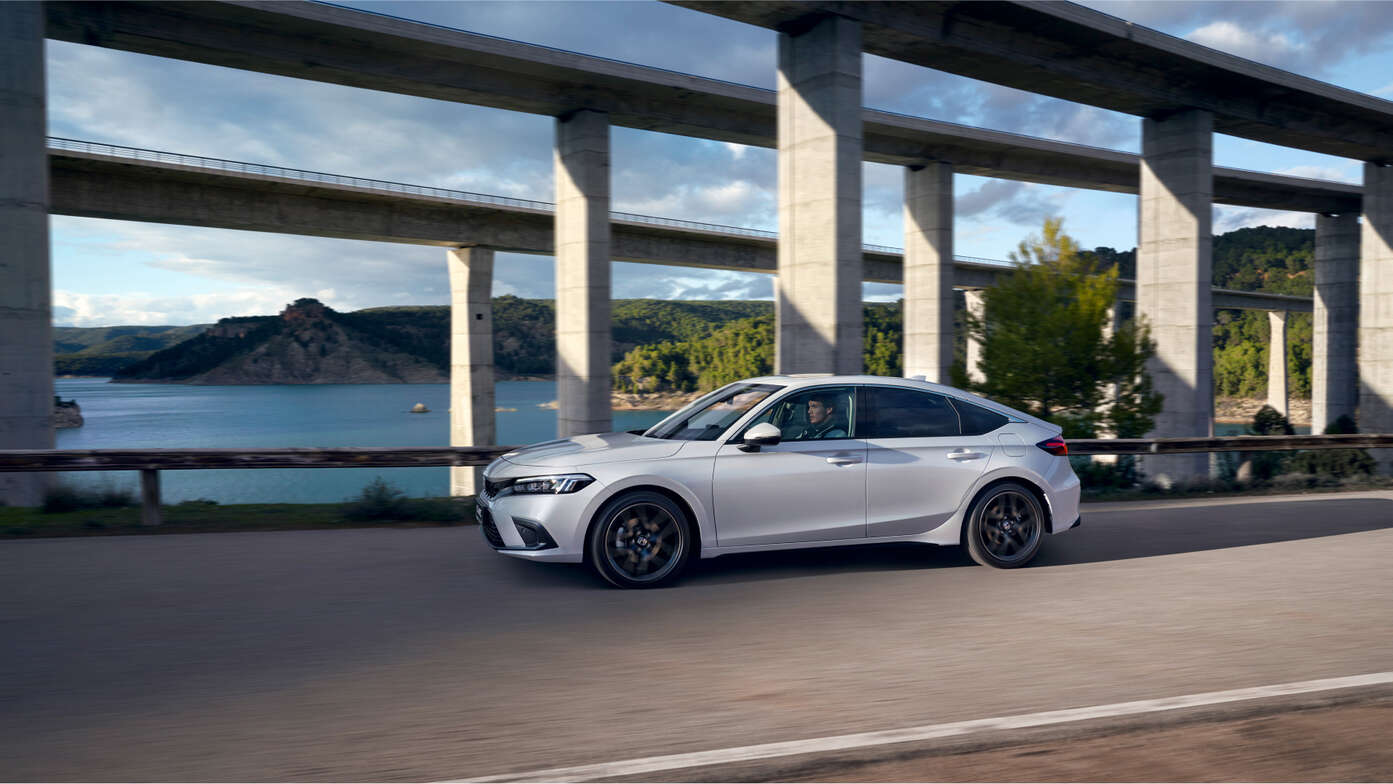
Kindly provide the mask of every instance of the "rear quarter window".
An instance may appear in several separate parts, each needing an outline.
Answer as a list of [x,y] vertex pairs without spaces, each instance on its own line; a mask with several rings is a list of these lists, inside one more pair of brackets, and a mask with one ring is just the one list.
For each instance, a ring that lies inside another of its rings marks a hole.
[[1005,416],[977,405],[953,398],[952,403],[958,411],[960,416],[963,435],[981,435],[989,433],[1003,426],[1010,420]]

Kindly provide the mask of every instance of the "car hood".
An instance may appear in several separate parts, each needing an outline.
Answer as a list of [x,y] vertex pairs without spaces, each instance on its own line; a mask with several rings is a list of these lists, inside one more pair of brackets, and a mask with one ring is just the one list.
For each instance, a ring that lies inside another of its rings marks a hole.
[[680,450],[686,442],[652,438],[620,432],[579,436],[534,444],[503,455],[503,459],[511,463],[524,466],[567,467],[635,460],[655,459],[671,456]]

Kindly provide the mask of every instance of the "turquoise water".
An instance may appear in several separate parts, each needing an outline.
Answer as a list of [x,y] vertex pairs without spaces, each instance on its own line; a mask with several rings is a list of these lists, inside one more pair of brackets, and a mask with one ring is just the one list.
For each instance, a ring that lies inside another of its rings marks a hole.
[[[84,427],[57,431],[58,449],[446,446],[449,439],[448,384],[372,385],[196,386],[153,384],[110,384],[104,379],[56,379],[56,394],[79,402],[85,421]],[[379,475],[415,498],[448,495],[448,468],[357,468],[182,471],[161,471],[162,495],[168,503],[204,498],[224,503],[281,502],[334,502],[353,496]],[[556,399],[555,382],[499,382],[496,386],[496,406],[517,410],[497,412],[498,441],[503,444],[524,444],[555,438],[556,410],[538,406]],[[84,486],[103,485],[138,488],[136,472],[71,472],[60,475],[65,483]],[[643,428],[665,417],[668,411],[614,412],[615,430]],[[416,402],[428,406],[429,414],[408,413]]]

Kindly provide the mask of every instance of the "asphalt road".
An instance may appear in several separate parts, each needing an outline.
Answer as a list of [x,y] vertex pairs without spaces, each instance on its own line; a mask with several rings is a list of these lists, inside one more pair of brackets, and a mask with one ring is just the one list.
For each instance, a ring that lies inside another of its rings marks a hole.
[[605,588],[580,567],[522,563],[491,553],[471,527],[115,537],[0,542],[0,780],[416,780],[453,779],[1393,670],[1393,499],[1368,495],[1084,507],[1084,527],[1050,539],[1035,566],[1010,572],[976,567],[955,549],[890,546],[729,557],[701,563],[672,590],[625,592]]

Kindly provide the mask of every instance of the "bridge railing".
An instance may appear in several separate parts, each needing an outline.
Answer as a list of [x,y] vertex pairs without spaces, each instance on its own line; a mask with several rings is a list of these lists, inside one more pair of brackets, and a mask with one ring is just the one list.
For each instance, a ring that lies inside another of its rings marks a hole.
[[[330,448],[78,450],[0,450],[0,473],[134,470],[141,472],[142,524],[160,525],[160,470],[174,470],[397,467],[484,466],[517,446],[473,446],[469,447],[356,447]],[[1211,438],[1107,439],[1068,439],[1070,455],[1147,455],[1204,452],[1290,451],[1312,449],[1337,449],[1393,447],[1393,434],[1347,434],[1338,435],[1250,436]]]
[[[215,170],[345,186],[356,188],[473,203],[521,208],[554,213],[555,204],[550,202],[387,181],[262,164],[228,160],[58,137],[49,137],[48,144],[50,149]],[[615,211],[610,213],[612,220],[766,239],[777,239],[777,231]],[[901,256],[903,248],[868,243],[863,245],[864,250]],[[1006,266],[1007,261],[977,257],[955,256],[955,260]]]

